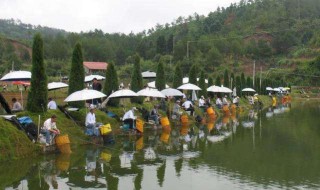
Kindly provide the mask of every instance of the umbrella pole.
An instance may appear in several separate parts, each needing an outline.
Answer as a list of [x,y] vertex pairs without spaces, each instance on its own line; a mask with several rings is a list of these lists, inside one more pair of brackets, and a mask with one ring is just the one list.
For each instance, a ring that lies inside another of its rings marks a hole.
[[22,89],[20,89],[21,93],[21,100],[22,108],[24,108],[23,103],[23,96]]

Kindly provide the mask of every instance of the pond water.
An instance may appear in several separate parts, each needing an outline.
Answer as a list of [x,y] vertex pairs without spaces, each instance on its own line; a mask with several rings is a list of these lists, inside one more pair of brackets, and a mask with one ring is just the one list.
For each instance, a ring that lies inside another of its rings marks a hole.
[[145,189],[150,190],[164,189],[171,190],[175,188],[184,190],[195,189],[270,189],[297,188],[320,189],[320,177],[319,173],[320,165],[320,102],[316,101],[305,102],[295,102],[289,105],[257,112],[252,111],[246,116],[239,118],[235,116],[221,118],[204,125],[202,124],[172,127],[172,131],[149,131],[141,137],[116,137],[116,144],[108,147],[84,146],[72,149],[72,155],[64,154],[44,156],[38,159],[25,159],[10,163],[0,163],[0,189],[118,189]]

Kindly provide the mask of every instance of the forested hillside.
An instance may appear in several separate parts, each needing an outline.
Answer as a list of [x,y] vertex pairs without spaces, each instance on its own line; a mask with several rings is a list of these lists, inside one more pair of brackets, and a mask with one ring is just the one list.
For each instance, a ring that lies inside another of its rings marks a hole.
[[320,75],[320,59],[316,59],[320,52],[320,4],[318,0],[243,0],[238,4],[232,4],[226,8],[219,8],[206,16],[194,14],[186,18],[180,17],[173,22],[162,25],[158,24],[153,28],[134,34],[108,34],[98,29],[89,32],[71,33],[61,30],[38,26],[34,26],[11,20],[0,20],[0,34],[3,38],[0,42],[0,49],[1,73],[8,71],[13,60],[17,69],[29,67],[30,57],[25,52],[17,55],[15,47],[5,39],[13,39],[30,46],[32,36],[37,32],[42,33],[45,45],[44,49],[46,62],[48,66],[48,74],[53,76],[60,74],[64,75],[68,72],[72,49],[76,42],[80,41],[83,47],[85,60],[113,62],[119,71],[120,77],[130,77],[133,62],[131,56],[137,53],[141,58],[141,64],[142,70],[155,70],[158,63],[163,62],[166,68],[169,83],[173,81],[173,66],[180,63],[186,77],[192,64],[196,64],[199,70],[205,70],[207,76],[214,77],[221,75],[227,70],[237,76],[243,72],[248,75],[252,73],[254,61],[257,71],[263,70],[263,77],[268,77],[278,81],[302,85],[317,85],[314,75]]

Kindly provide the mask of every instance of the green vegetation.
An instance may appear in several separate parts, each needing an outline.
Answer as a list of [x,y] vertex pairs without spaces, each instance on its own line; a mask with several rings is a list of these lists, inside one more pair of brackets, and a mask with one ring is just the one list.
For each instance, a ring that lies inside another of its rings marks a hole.
[[32,74],[31,81],[31,85],[28,97],[27,109],[31,112],[39,112],[46,111],[47,107],[48,94],[47,83],[47,78],[45,66],[43,58],[43,42],[42,38],[40,34],[36,34],[34,38],[33,48],[32,55],[32,68],[31,72]]
[[[140,66],[140,56],[136,54],[136,55],[133,56],[134,65],[133,72],[131,79],[131,89],[136,92],[137,92],[143,88],[142,78]],[[143,100],[143,98],[139,97],[134,97],[136,98],[132,98],[132,101],[136,103],[142,104]]]
[[181,68],[180,64],[177,64],[175,68],[174,79],[173,84],[173,88],[177,88],[183,84],[183,77]]
[[[119,88],[118,77],[117,72],[113,63],[109,63],[107,68],[105,76],[105,80],[106,81],[104,84],[103,92],[108,96],[113,92],[117,91]],[[117,99],[112,99],[108,101],[108,105],[114,106],[118,106],[119,102],[119,100]]]
[[26,157],[38,152],[36,147],[21,130],[18,130],[14,125],[2,118],[0,118],[0,153],[1,151],[0,157],[0,161],[3,161],[9,159],[14,159]]
[[197,79],[197,73],[198,75],[197,71],[197,67],[196,65],[192,65],[191,69],[190,67],[189,76],[189,83],[197,85],[198,84]]
[[[72,57],[72,61],[70,74],[69,81],[69,91],[68,93],[69,95],[76,91],[83,90],[84,88],[84,75],[83,58],[81,45],[78,42],[75,46]],[[84,106],[83,102],[73,102],[69,104],[71,105],[79,108],[85,107]]]
[[202,96],[207,97],[207,84],[205,82],[205,76],[204,71],[201,71],[201,72],[199,80],[199,86],[202,90],[199,91],[199,96]]
[[162,62],[159,62],[157,70],[157,74],[155,84],[156,88],[161,91],[161,90],[165,89],[166,85],[166,80],[165,75],[164,66]]

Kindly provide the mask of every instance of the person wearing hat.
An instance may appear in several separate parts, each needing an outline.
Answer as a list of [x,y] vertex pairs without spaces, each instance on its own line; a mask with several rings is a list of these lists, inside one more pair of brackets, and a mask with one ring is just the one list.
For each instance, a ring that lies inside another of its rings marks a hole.
[[124,124],[127,125],[129,125],[129,129],[133,129],[134,127],[134,121],[136,120],[136,116],[134,115],[134,111],[138,110],[136,109],[138,108],[134,107],[133,108],[126,112],[123,117],[122,119]]
[[200,96],[202,97],[200,98],[198,104],[199,102],[199,108],[204,108],[205,106],[205,100],[204,96]]
[[158,106],[156,105],[153,106],[155,107],[151,110],[150,115],[150,119],[154,121],[157,126],[159,123],[159,118],[160,116],[158,110]]
[[240,100],[239,96],[236,96],[233,100],[233,104],[235,104],[238,108],[239,104],[239,98]]
[[95,112],[95,107],[94,105],[90,105],[90,110],[86,116],[85,125],[87,129],[86,134],[88,135],[92,135],[94,134],[98,136],[97,128],[98,128],[102,125],[101,123],[97,123],[96,121]]
[[227,95],[225,95],[222,101],[222,104],[225,105],[229,106],[229,103],[227,99]]
[[180,117],[180,112],[181,114],[180,109],[180,100],[176,100],[176,101],[173,107],[172,116],[173,119],[179,119]]

